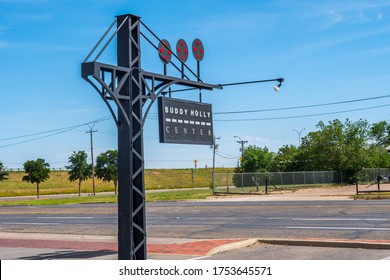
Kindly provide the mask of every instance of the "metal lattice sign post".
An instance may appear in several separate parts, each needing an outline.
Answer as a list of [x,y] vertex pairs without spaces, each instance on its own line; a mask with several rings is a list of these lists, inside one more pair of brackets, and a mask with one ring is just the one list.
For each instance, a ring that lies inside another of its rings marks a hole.
[[[145,202],[143,128],[146,117],[152,105],[158,97],[173,85],[179,85],[183,87],[210,90],[217,88],[221,89],[222,85],[205,84],[200,77],[200,63],[204,55],[203,45],[199,39],[195,39],[192,45],[192,51],[197,63],[197,74],[185,65],[189,50],[185,41],[181,39],[176,43],[176,55],[167,41],[159,39],[137,16],[129,14],[118,16],[86,58],[82,64],[82,77],[94,87],[108,107],[115,121],[118,131],[118,259],[125,260],[135,259],[142,260],[146,259],[146,237]],[[165,135],[161,137],[167,142],[199,144],[212,144],[211,107],[189,103],[182,106],[181,110],[197,110],[197,116],[186,115],[181,118],[165,115],[166,119],[179,121],[170,127],[165,123]],[[156,49],[164,65],[164,74],[151,73],[143,70],[141,66],[141,36]],[[115,36],[117,40],[117,65],[105,64],[97,61]],[[167,66],[170,62],[180,73],[180,78],[167,75]],[[141,25],[157,40],[158,45],[154,44],[141,30]],[[180,68],[171,61],[173,57],[180,62]],[[180,130],[181,137],[171,137],[175,132]],[[183,70],[190,72],[194,79],[190,79]],[[97,52],[96,58],[91,59],[92,55]],[[116,110],[112,107],[112,103],[116,105]]]

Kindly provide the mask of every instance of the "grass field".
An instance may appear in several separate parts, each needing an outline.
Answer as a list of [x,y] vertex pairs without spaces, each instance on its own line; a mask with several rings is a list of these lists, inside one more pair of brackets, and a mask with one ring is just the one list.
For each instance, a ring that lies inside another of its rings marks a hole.
[[[6,201],[0,201],[0,206],[15,206],[26,205],[31,206],[54,205],[70,204],[93,203],[117,203],[117,195],[111,195],[88,196],[74,197],[55,198],[25,199],[21,199]],[[200,190],[182,190],[176,191],[166,190],[161,192],[147,193],[146,196],[146,202],[161,201],[179,200],[200,199],[204,199],[212,195],[212,191],[208,189]]]
[[[201,168],[193,170],[191,169],[149,169],[145,170],[145,186],[147,190],[167,189],[198,188],[211,188],[212,184],[212,168]],[[67,171],[52,171],[48,180],[40,184],[40,195],[57,194],[65,194],[78,193],[78,182],[69,182]],[[9,173],[8,180],[0,182],[0,197],[36,195],[36,184],[32,184],[27,182],[23,182],[22,177],[26,174],[22,171],[13,171]],[[95,186],[96,192],[105,192],[114,191],[114,186],[113,182],[104,182],[95,178]],[[81,190],[82,193],[92,193],[92,180],[82,181]],[[233,172],[233,169],[223,168],[218,168],[216,172]]]

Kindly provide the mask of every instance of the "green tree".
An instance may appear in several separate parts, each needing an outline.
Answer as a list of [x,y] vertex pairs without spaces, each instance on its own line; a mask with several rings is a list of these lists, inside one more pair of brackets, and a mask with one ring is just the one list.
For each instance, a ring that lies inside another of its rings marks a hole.
[[255,146],[250,145],[249,147],[245,149],[244,154],[244,158],[242,159],[241,166],[243,172],[264,172],[271,171],[271,170],[273,163],[274,153],[270,152],[267,147],[262,148]]
[[39,191],[40,183],[45,181],[46,180],[50,177],[50,164],[46,163],[44,159],[39,158],[36,160],[30,160],[25,162],[23,166],[25,171],[28,175],[23,176],[22,180],[27,182],[36,183],[37,187],[37,198],[39,198]]
[[96,160],[96,175],[98,178],[108,182],[113,181],[114,185],[115,194],[117,193],[118,173],[118,151],[116,150],[109,150],[99,155]]
[[87,163],[87,153],[84,151],[80,151],[76,152],[74,151],[72,155],[69,157],[69,161],[70,165],[65,167],[70,171],[68,171],[69,179],[71,182],[76,181],[78,181],[78,191],[80,197],[81,195],[81,185],[82,181],[84,181],[90,178],[92,174],[92,167],[91,165]]
[[274,165],[272,169],[274,171],[282,171],[286,172],[303,170],[303,166],[299,156],[299,152],[300,150],[296,146],[290,145],[284,145],[279,149],[274,158]]
[[307,136],[303,138],[301,148],[301,157],[306,159],[305,166],[305,170],[339,170],[343,171],[343,175],[346,179],[352,177],[364,167],[367,167],[369,160],[367,138],[368,140],[369,125],[366,120],[360,120],[356,122],[352,122],[347,119],[344,123],[337,119],[329,122],[327,125],[321,122],[316,126],[320,129],[314,132],[310,132]]
[[0,163],[0,181],[7,180],[8,178],[8,172],[4,171],[3,163],[1,161]]
[[240,166],[235,169],[235,173],[236,173],[233,177],[233,181],[236,187],[244,187],[255,186],[259,184],[257,180],[257,176],[252,174],[247,174],[244,176],[237,173],[245,173],[266,172],[271,170],[274,165],[273,161],[274,153],[270,152],[267,147],[262,148],[255,146],[250,145],[244,152],[244,156],[241,162],[241,166]]
[[390,166],[390,156],[385,148],[373,144],[368,147],[367,151],[368,157],[368,164],[364,167],[373,168],[389,168]]
[[386,147],[390,145],[390,124],[385,121],[383,121],[376,123],[372,124],[369,134],[371,138],[375,143],[377,145],[382,147]]

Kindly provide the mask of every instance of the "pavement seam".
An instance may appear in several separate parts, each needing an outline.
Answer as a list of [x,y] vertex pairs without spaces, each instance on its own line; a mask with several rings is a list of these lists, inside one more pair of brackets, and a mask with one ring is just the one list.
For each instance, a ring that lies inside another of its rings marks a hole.
[[227,244],[221,245],[214,248],[207,252],[206,256],[211,256],[220,253],[233,250],[239,249],[252,246],[256,244],[258,241],[258,239],[247,239],[245,240],[244,240]]
[[326,239],[269,239],[259,238],[258,240],[260,243],[276,245],[297,246],[327,247],[348,248],[378,249],[390,249],[390,240],[348,240]]

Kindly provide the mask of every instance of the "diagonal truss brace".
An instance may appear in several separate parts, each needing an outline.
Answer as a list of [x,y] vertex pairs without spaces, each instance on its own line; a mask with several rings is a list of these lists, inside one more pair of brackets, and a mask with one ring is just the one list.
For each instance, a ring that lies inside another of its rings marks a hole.
[[145,121],[148,113],[155,100],[164,90],[173,85],[177,85],[208,90],[217,89],[221,89],[222,85],[216,85],[193,81],[165,75],[134,69],[107,64],[94,61],[82,63],[82,71],[81,76],[94,87],[108,107],[115,121],[116,125],[118,125],[118,119],[109,101],[111,100],[115,103],[125,119],[127,124],[130,125],[130,120],[121,104],[120,100],[125,99],[129,100],[129,96],[125,96],[118,94],[131,74],[132,71],[140,71],[140,75],[142,80],[143,86],[146,90],[146,93],[141,96],[145,104],[147,100],[151,100],[143,116],[143,121]]

